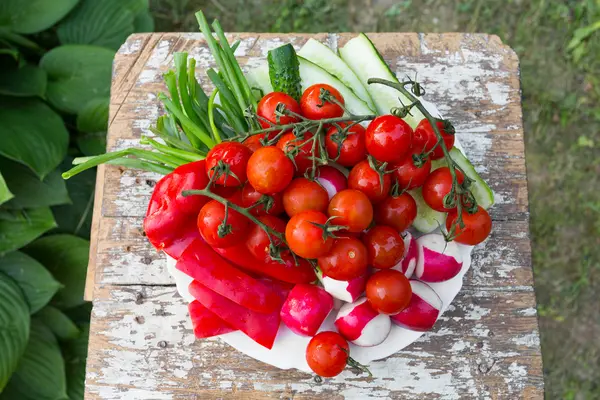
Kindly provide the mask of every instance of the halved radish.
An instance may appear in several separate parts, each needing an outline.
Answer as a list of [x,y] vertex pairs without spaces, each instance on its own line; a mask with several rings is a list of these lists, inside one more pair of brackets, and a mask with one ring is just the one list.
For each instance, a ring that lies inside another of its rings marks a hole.
[[378,345],[382,343],[387,337],[391,329],[391,324],[390,317],[384,314],[380,314],[371,307],[366,298],[362,298],[354,303],[345,304],[339,311],[335,321],[335,324],[339,332],[349,341],[358,346],[367,347]]
[[316,180],[327,192],[330,200],[337,193],[342,190],[347,189],[347,179],[345,175],[338,169],[334,167],[330,166],[322,166],[318,168]]
[[439,316],[443,305],[442,301],[435,291],[425,283],[414,279],[410,281],[412,292],[412,296],[408,307],[396,315],[391,316],[392,321],[397,325],[404,327],[411,330],[420,331],[425,331],[432,328]]
[[335,298],[349,303],[353,302],[361,296],[364,292],[367,278],[367,274],[355,278],[348,281],[336,280],[327,276],[323,276],[322,281],[325,290]]
[[426,282],[441,282],[446,281],[456,276],[462,268],[463,262],[458,245],[454,241],[447,242],[442,234],[427,234],[417,239],[418,251],[418,258],[415,270],[415,277]]
[[280,314],[282,320],[288,328],[298,335],[309,336],[314,336],[317,332],[321,325],[333,308],[333,297],[323,289],[315,285],[309,284],[297,284],[291,291],[283,305]]
[[403,257],[400,262],[399,262],[392,268],[401,272],[409,279],[413,274],[417,264],[419,256],[418,246],[416,241],[410,232],[407,231],[402,234],[405,246],[405,249]]

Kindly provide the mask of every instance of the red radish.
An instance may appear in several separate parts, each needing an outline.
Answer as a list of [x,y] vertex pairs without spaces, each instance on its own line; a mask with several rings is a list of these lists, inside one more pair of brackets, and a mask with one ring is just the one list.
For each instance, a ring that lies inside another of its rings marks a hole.
[[309,284],[297,284],[291,291],[282,307],[280,315],[282,320],[288,328],[298,335],[309,336],[314,336],[317,332],[321,325],[333,308],[333,297],[323,289],[317,286]]
[[398,263],[392,268],[401,272],[409,279],[413,274],[417,264],[419,256],[418,246],[415,238],[408,232],[403,232],[404,237],[403,237],[405,248],[403,257],[399,263]]
[[366,298],[362,298],[354,303],[345,304],[339,311],[335,321],[335,324],[339,332],[349,341],[358,346],[367,347],[378,345],[382,343],[387,337],[391,329],[391,324],[390,317],[384,314],[380,314],[371,307]]
[[336,280],[327,276],[323,276],[322,281],[325,290],[335,298],[349,303],[353,302],[361,296],[364,292],[367,278],[367,274],[355,278],[348,281]]
[[265,347],[271,349],[276,338],[280,322],[279,309],[269,314],[255,312],[243,307],[207,288],[197,281],[193,281],[189,286],[189,290],[193,297],[197,300],[205,307],[222,319],[229,325],[242,331],[255,341]]
[[338,169],[334,167],[330,166],[322,166],[318,168],[316,178],[317,182],[328,192],[329,200],[337,193],[343,190],[347,189],[347,180],[345,175]]
[[432,328],[439,316],[443,305],[442,301],[435,291],[431,287],[425,283],[417,280],[410,280],[412,291],[412,296],[408,307],[399,313],[391,317],[392,321],[397,325],[404,327],[411,330],[420,331],[426,331]]
[[196,338],[206,338],[231,332],[237,330],[229,325],[215,314],[197,301],[193,301],[188,306],[188,308],[194,332]]
[[454,241],[447,242],[442,234],[427,234],[417,239],[418,251],[419,253],[415,273],[416,278],[426,282],[441,282],[446,281],[456,276],[461,270],[463,263],[462,256],[458,246]]

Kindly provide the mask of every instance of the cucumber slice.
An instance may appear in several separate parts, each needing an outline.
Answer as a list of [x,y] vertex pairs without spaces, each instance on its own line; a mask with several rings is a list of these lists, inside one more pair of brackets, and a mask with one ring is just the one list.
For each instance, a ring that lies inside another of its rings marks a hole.
[[422,188],[419,188],[408,191],[415,200],[417,207],[417,216],[413,224],[416,229],[424,233],[429,233],[441,226],[444,226],[446,218],[446,214],[431,209],[425,202],[422,195]]
[[338,90],[344,99],[346,108],[352,113],[356,115],[368,115],[373,113],[373,112],[364,101],[357,97],[355,93],[346,86],[338,79],[324,69],[310,61],[298,55],[298,59],[300,64],[300,72],[302,87],[302,91],[315,84],[320,83],[328,84]]
[[269,51],[267,57],[269,68],[269,74],[272,86],[275,91],[286,93],[298,101],[299,101],[302,94],[300,90],[300,78],[298,60],[295,50],[289,43]]
[[[397,78],[385,62],[382,57],[368,37],[363,32],[356,37],[352,39],[343,47],[339,51],[341,57],[352,70],[367,89],[376,107],[379,114],[389,114],[391,108],[401,106],[399,99],[406,105],[411,103],[408,99],[398,91],[392,88],[382,85],[377,84],[369,85],[367,82],[369,78],[379,78],[388,80],[398,82]],[[411,111],[412,115],[408,115],[404,120],[414,129],[424,117],[422,113],[414,107]]]
[[273,88],[270,80],[269,73],[269,69],[267,63],[261,63],[260,65],[254,68],[247,73],[246,74],[246,78],[249,85],[257,101],[261,99],[264,95],[268,93],[273,92]]
[[304,45],[298,52],[299,55],[321,67],[337,78],[351,90],[362,100],[366,102],[370,109],[375,110],[373,102],[367,90],[355,74],[342,59],[327,46],[316,40],[311,38]]

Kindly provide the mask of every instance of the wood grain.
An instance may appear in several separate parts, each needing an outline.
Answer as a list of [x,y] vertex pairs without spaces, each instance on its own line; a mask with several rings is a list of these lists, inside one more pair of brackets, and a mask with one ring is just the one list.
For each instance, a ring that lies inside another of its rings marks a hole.
[[[307,374],[292,370],[277,370],[247,357],[214,338],[194,343],[184,301],[177,295],[162,258],[144,239],[141,220],[158,175],[108,166],[99,168],[86,296],[94,300],[88,362],[86,399],[141,399],[286,398],[305,399],[428,398],[535,399],[543,397],[543,381],[531,267],[526,180],[518,60],[514,52],[495,36],[480,34],[418,34],[382,33],[369,35],[390,66],[400,76],[417,74],[427,91],[426,99],[436,104],[442,113],[456,125],[458,137],[475,167],[495,191],[497,203],[490,211],[495,223],[491,239],[474,249],[472,265],[460,295],[431,332],[398,354],[372,364],[373,380],[347,370],[341,377],[318,384]],[[161,75],[172,67],[173,52],[186,51],[197,60],[197,78],[210,90],[204,70],[214,65],[201,34],[133,34],[118,52],[113,68],[108,145],[111,150],[133,146],[163,112],[155,94],[165,90]],[[239,34],[229,34],[230,40],[242,40],[236,55],[246,70],[263,61],[268,50],[289,41],[298,48],[311,36],[334,47],[343,45],[352,34]]]

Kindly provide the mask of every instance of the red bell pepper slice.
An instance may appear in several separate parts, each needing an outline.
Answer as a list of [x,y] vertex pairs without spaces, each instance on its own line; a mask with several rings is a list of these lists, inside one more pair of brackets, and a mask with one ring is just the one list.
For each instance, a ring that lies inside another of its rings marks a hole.
[[280,308],[283,302],[278,292],[268,285],[254,278],[238,269],[217,254],[212,247],[201,240],[196,240],[185,250],[176,264],[176,268],[198,281],[210,289],[244,307],[260,313],[270,313]]
[[206,338],[223,334],[238,330],[229,325],[215,314],[205,307],[198,301],[193,301],[188,306],[190,316],[194,332],[196,338]]
[[205,307],[222,319],[231,326],[240,330],[249,336],[253,340],[266,348],[271,349],[276,338],[280,323],[279,309],[269,314],[255,312],[244,307],[232,301],[209,289],[197,281],[193,281],[189,287],[190,293]]

